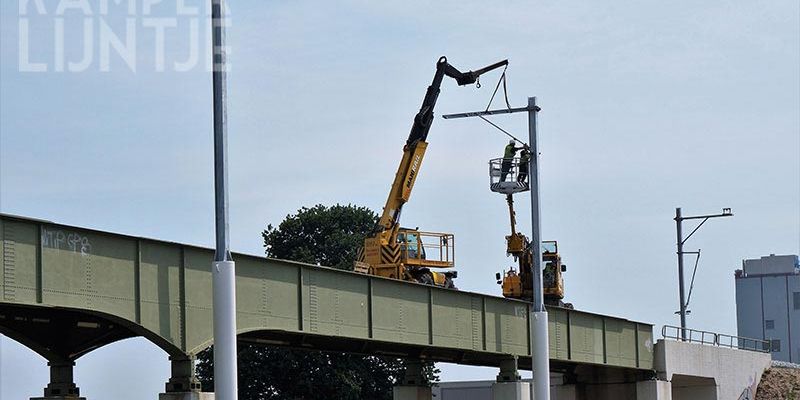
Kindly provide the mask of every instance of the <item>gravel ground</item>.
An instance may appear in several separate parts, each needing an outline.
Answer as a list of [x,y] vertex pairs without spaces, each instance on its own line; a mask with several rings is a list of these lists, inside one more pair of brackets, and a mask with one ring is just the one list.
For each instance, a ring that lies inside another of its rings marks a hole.
[[764,372],[757,391],[756,400],[800,400],[800,369],[796,368],[774,367]]
[[772,361],[772,367],[786,368],[791,369],[800,369],[800,364],[791,363],[782,361]]

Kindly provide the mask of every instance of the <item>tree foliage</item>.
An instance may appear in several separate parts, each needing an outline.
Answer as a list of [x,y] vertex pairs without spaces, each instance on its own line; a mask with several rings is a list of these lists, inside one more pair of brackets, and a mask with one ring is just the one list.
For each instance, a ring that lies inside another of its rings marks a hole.
[[[367,356],[288,349],[247,344],[240,344],[238,355],[239,377],[239,395],[241,400],[280,400],[341,399],[345,400],[370,399],[391,399],[392,387],[397,379],[404,373],[403,363],[398,360]],[[205,391],[213,390],[213,365],[211,352],[205,352],[198,361],[197,372]]]
[[368,208],[349,205],[345,206],[337,205],[330,207],[319,205],[309,208],[302,208],[296,214],[287,216],[277,228],[270,224],[262,234],[267,257],[303,262],[352,271],[357,249],[363,244],[363,238],[375,228],[378,216]]
[[[240,343],[238,350],[239,380],[239,395],[242,400],[357,399],[392,399],[392,387],[402,378],[406,368],[403,360],[372,356],[299,350]],[[310,208],[302,208],[295,214],[289,215],[276,227],[270,225],[262,233],[267,257],[278,258],[350,270],[355,259],[357,248],[363,244],[363,240],[375,227],[378,216],[366,207],[336,205],[329,207],[318,205]],[[213,352],[209,349],[198,356],[197,374],[205,390],[213,390]],[[432,363],[424,365],[424,376],[432,383],[438,380],[438,371]]]

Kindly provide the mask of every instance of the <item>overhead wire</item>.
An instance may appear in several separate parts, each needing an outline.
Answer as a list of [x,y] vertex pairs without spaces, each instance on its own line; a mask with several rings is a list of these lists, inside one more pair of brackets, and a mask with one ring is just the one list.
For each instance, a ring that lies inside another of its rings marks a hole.
[[513,139],[517,141],[526,145],[527,146],[528,144],[517,138],[510,133],[483,116],[482,115],[478,115],[479,119],[480,118],[489,124],[502,132]]

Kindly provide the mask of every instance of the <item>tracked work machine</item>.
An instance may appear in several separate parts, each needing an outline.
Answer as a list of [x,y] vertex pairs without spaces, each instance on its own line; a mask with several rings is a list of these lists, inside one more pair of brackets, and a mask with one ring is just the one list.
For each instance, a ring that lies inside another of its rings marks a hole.
[[381,216],[374,233],[366,238],[354,267],[354,271],[385,277],[417,282],[450,288],[454,287],[453,279],[457,276],[455,271],[439,272],[454,269],[454,235],[447,233],[424,232],[417,229],[401,228],[400,223],[401,209],[408,202],[423,161],[428,144],[426,140],[434,117],[434,110],[444,77],[451,77],[461,86],[476,83],[482,74],[507,65],[509,61],[505,60],[475,71],[462,72],[449,64],[446,57],[441,57],[436,64],[436,70],[432,83],[427,89],[421,108],[414,118],[413,125],[403,149],[403,154]]

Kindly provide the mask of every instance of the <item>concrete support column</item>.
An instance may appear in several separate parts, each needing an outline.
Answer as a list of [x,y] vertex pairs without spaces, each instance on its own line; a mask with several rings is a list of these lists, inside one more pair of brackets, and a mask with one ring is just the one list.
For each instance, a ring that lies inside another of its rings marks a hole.
[[551,400],[578,400],[577,389],[575,385],[560,385],[556,386],[551,386]]
[[500,366],[500,372],[497,377],[497,382],[514,382],[519,381],[521,377],[518,370],[518,360],[516,356],[511,358],[501,361]]
[[517,357],[513,357],[500,362],[500,371],[496,379],[498,381],[492,385],[492,396],[493,400],[530,400],[530,383],[520,381],[521,377],[518,370],[518,361]]
[[492,400],[531,400],[530,391],[531,382],[515,381],[517,382],[497,382],[492,385]]
[[411,360],[406,362],[407,368],[403,379],[398,386],[393,387],[393,400],[432,400],[432,392],[431,388],[424,380],[422,364],[419,360]]
[[50,368],[50,382],[44,390],[44,397],[33,398],[30,400],[86,400],[80,396],[80,391],[74,382],[73,373],[75,364],[74,361],[52,361],[47,364]]
[[672,387],[669,381],[652,380],[650,381],[642,381],[636,383],[636,400],[672,400]]
[[195,375],[194,358],[187,356],[179,356],[177,357],[170,357],[171,365],[171,376],[169,380],[166,384],[166,393],[185,392],[198,392],[201,390],[201,386]]
[[166,393],[159,394],[159,400],[214,400],[214,393],[201,393],[201,386],[199,380],[195,377],[194,358],[187,356],[177,356],[175,357],[170,357],[171,365],[171,376],[165,387]]

